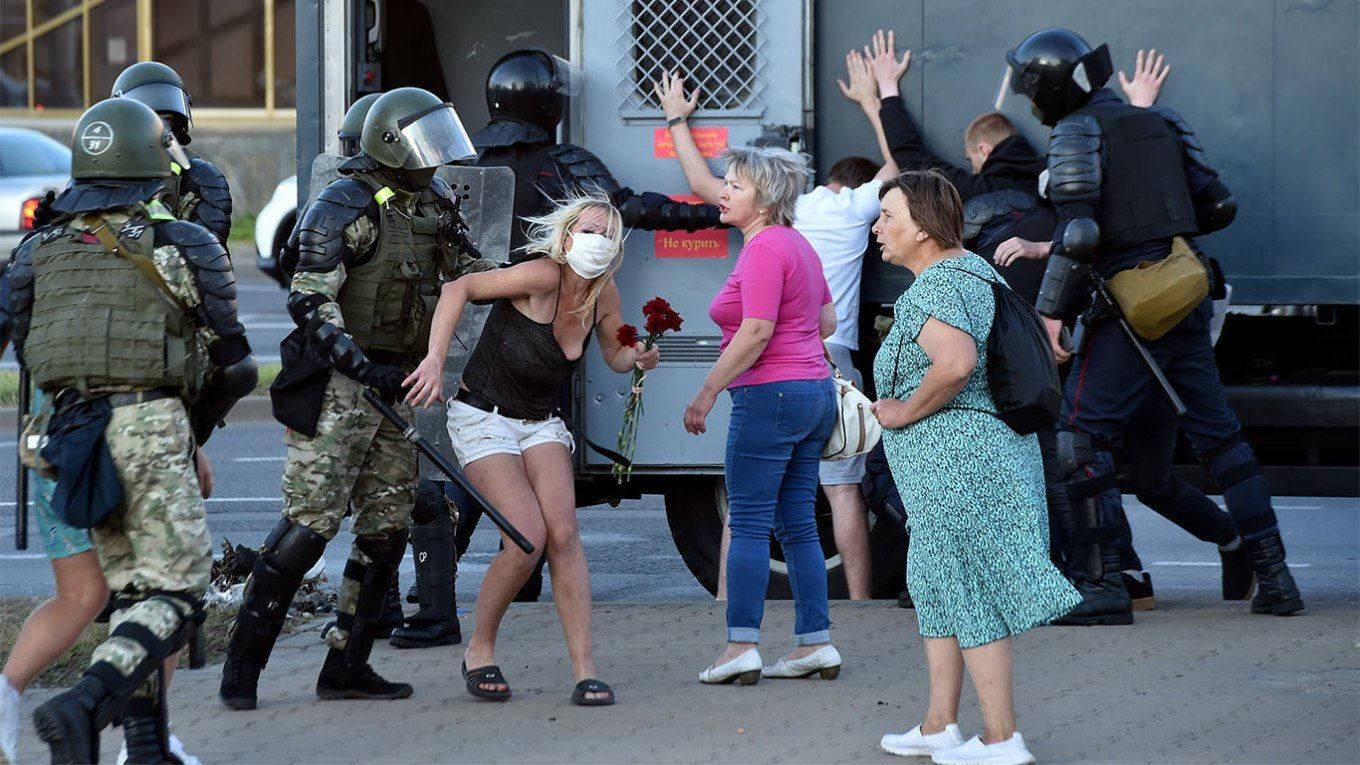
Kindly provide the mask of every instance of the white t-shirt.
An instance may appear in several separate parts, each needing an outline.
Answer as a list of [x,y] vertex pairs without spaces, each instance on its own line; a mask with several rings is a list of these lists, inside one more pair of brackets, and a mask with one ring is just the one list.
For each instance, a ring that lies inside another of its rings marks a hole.
[[854,189],[843,188],[837,193],[822,185],[799,197],[796,206],[794,228],[804,236],[820,257],[825,277],[832,295],[837,317],[837,330],[827,341],[858,350],[858,317],[861,286],[862,259],[868,243],[869,230],[880,213],[879,191],[883,182],[873,180]]

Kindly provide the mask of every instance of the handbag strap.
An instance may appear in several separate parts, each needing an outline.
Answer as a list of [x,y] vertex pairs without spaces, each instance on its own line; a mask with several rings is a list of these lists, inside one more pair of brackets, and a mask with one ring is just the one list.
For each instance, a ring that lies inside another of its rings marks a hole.
[[823,341],[824,358],[833,371],[833,374],[836,379],[844,379],[838,366],[834,361],[831,353],[825,341]]
[[132,252],[125,248],[111,229],[107,219],[99,216],[87,215],[81,218],[82,225],[109,251],[129,261],[184,313],[191,314],[191,309],[170,287],[149,258]]

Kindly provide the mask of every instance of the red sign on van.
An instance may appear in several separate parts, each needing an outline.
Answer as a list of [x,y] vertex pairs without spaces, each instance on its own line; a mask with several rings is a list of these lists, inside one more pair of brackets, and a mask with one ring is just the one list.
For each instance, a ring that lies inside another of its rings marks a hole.
[[[703,157],[708,158],[716,158],[728,147],[728,127],[691,127],[690,131]],[[676,154],[672,136],[667,128],[659,127],[654,129],[654,158],[676,158]]]
[[[727,257],[729,248],[729,228],[700,230],[692,233],[684,231],[654,231],[654,253],[656,258],[677,259],[723,259]],[[698,204],[703,201],[700,197],[692,195],[670,195],[673,200]]]

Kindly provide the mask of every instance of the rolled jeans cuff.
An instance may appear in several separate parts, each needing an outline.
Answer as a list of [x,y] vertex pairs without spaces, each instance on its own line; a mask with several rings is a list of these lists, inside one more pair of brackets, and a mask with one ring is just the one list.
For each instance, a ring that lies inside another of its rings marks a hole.
[[829,630],[821,630],[803,634],[795,634],[794,641],[796,646],[807,646],[823,644],[830,642],[830,637]]
[[733,643],[760,643],[760,629],[749,627],[728,627],[727,632],[727,641]]

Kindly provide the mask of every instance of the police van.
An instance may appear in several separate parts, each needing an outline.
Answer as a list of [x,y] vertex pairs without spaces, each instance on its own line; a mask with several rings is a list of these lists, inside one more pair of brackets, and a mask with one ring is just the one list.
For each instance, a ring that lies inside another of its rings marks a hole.
[[[898,47],[915,51],[901,93],[929,148],[963,166],[962,128],[991,107],[1006,52],[1037,27],[1064,26],[1110,48],[1117,68],[1131,71],[1135,50],[1156,47],[1175,66],[1160,102],[1178,110],[1195,129],[1241,206],[1235,224],[1200,243],[1225,269],[1235,304],[1218,347],[1221,370],[1240,418],[1278,494],[1350,494],[1357,489],[1360,345],[1360,155],[1355,138],[1360,98],[1351,78],[1360,65],[1354,32],[1360,21],[1356,3],[1145,0],[1138,3],[1060,4],[1038,0],[297,0],[297,142],[300,203],[306,203],[314,157],[337,150],[335,131],[348,104],[364,93],[404,86],[422,86],[453,102],[470,132],[487,123],[483,86],[491,63],[513,49],[538,47],[571,61],[584,77],[559,136],[599,155],[626,187],[681,196],[689,193],[650,83],[665,69],[678,69],[702,94],[691,126],[707,157],[732,144],[775,143],[811,154],[820,178],[839,157],[878,155],[868,123],[837,90],[846,51],[863,46],[878,27],[895,30]],[[721,398],[702,437],[683,432],[682,411],[719,354],[719,330],[707,318],[707,305],[731,269],[742,243],[739,232],[725,229],[692,233],[632,231],[618,279],[627,321],[653,295],[668,299],[686,319],[684,331],[662,339],[662,366],[648,377],[633,478],[620,487],[605,456],[578,448],[578,503],[583,505],[662,493],[677,549],[702,585],[715,589],[726,493],[722,471],[727,400]],[[589,353],[573,387],[575,426],[595,442],[614,444],[628,393],[628,381]],[[873,323],[909,284],[910,274],[880,262],[872,244],[864,266],[859,367],[869,370],[876,339]],[[871,510],[875,597],[891,597],[901,588],[905,548],[900,512],[879,506]],[[833,597],[845,591],[824,497],[817,510]],[[1005,109],[1035,147],[1047,145],[1047,130],[1012,99]],[[777,543],[771,543],[771,593],[789,593]],[[1204,485],[1204,470],[1186,464],[1186,477]],[[447,436],[436,420],[427,431],[447,447]]]

